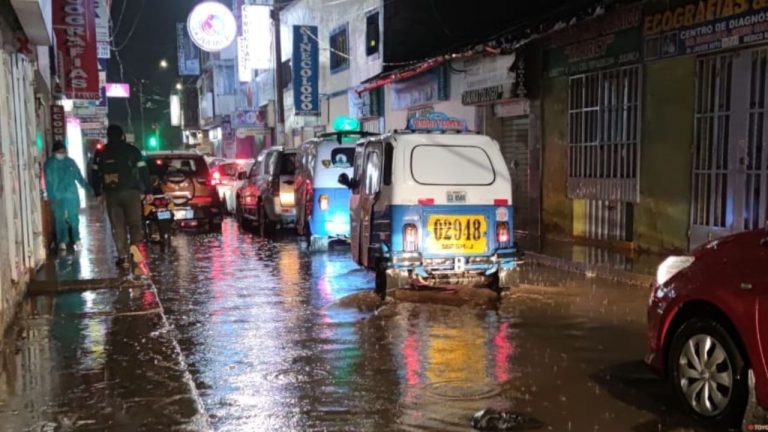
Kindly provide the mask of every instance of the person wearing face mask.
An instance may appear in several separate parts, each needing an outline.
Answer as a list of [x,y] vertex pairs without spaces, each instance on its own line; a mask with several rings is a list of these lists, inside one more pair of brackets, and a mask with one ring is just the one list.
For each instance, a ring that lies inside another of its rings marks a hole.
[[63,142],[57,140],[53,146],[53,155],[45,161],[44,170],[46,191],[53,215],[57,241],[60,251],[66,251],[69,242],[73,242],[75,250],[81,249],[79,226],[79,217],[80,203],[78,185],[87,191],[91,191],[75,161],[67,156],[67,150]]

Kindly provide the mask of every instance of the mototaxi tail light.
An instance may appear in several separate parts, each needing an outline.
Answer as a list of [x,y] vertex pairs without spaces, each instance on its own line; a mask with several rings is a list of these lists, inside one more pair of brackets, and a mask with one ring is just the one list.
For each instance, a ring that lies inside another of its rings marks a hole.
[[324,195],[320,195],[318,203],[321,210],[326,211],[324,210],[328,210],[329,206],[329,199],[328,195],[322,194]]
[[497,243],[499,248],[507,248],[511,246],[511,235],[508,222],[498,222],[496,226],[496,237]]
[[418,229],[415,224],[410,223],[403,225],[403,238],[404,252],[417,252],[419,248],[418,235]]
[[158,207],[166,207],[168,206],[168,202],[167,198],[154,198],[153,202],[153,206]]

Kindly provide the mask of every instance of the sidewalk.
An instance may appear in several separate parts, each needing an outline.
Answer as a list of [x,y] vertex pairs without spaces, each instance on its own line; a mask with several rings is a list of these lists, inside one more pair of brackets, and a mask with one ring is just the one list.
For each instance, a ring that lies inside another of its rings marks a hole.
[[655,281],[656,268],[667,257],[662,255],[637,253],[638,252],[616,250],[602,247],[580,244],[573,242],[544,239],[534,236],[522,236],[517,239],[524,252],[526,261],[593,276],[644,287],[650,287]]
[[171,334],[153,285],[121,285],[113,261],[114,254],[109,251],[108,223],[93,207],[82,220],[85,250],[74,256],[53,257],[38,277],[35,288],[25,300],[15,323],[0,345],[0,431],[108,430],[209,430],[210,426],[179,348]]

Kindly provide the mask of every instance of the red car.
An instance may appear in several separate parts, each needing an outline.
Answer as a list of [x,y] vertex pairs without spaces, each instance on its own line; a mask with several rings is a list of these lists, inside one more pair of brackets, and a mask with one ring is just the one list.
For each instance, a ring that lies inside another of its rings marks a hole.
[[[669,257],[658,269],[656,286],[651,295],[648,311],[648,333],[650,352],[646,360],[652,369],[669,380],[676,394],[691,414],[710,423],[731,427],[740,424],[744,416],[750,393],[753,389],[759,406],[768,409],[768,232],[760,230],[745,232],[714,241],[693,251],[689,256]],[[750,380],[750,374],[754,374],[754,380]]]

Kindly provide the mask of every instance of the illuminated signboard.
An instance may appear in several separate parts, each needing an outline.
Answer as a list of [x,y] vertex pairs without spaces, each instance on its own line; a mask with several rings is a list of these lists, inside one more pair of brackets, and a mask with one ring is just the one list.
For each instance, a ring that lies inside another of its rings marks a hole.
[[426,115],[411,118],[408,122],[408,129],[415,131],[467,131],[467,125],[466,121],[462,119],[452,118],[443,113],[435,112]]
[[107,98],[130,98],[130,88],[129,84],[125,83],[106,83],[105,86],[106,94]]
[[221,51],[233,43],[237,34],[237,23],[231,11],[224,4],[213,1],[208,1],[199,4],[193,9],[188,18],[187,23],[187,28],[193,42],[204,51],[213,52]]

